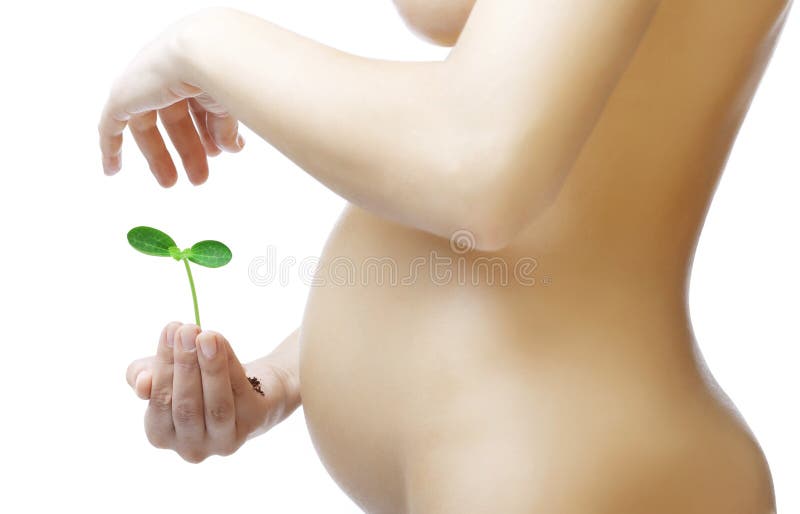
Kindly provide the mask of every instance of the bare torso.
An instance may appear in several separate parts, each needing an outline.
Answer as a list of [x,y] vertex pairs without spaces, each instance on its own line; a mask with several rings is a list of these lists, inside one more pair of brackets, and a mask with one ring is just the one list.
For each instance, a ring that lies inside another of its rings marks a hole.
[[[696,350],[687,309],[687,282],[696,241],[719,175],[782,23],[787,2],[775,0],[665,0],[554,204],[531,224],[511,245],[497,253],[466,252],[444,239],[388,222],[355,207],[348,207],[326,245],[319,278],[326,284],[312,288],[301,333],[301,376],[304,411],[315,446],[334,479],[365,510],[372,513],[479,513],[557,512],[561,514],[638,513],[767,514],[774,510],[771,481],[764,457],[748,429],[706,372]],[[450,257],[451,262],[441,261],[435,278],[430,273],[431,260]]]

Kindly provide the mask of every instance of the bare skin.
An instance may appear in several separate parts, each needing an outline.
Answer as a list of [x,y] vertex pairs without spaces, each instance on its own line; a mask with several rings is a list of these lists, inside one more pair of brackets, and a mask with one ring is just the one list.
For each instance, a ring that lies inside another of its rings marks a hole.
[[[519,0],[404,0],[397,6],[415,30],[440,43],[456,45],[443,63],[397,63],[362,59],[335,51],[237,11],[212,9],[177,23],[144,49],[114,86],[100,125],[104,167],[109,174],[119,170],[121,133],[128,124],[161,185],[171,186],[178,174],[153,123],[157,110],[194,184],[208,177],[207,155],[241,149],[236,120],[241,121],[351,203],[325,246],[319,278],[327,283],[312,289],[301,330],[253,367],[269,384],[265,399],[235,398],[245,370],[234,365],[207,395],[205,377],[215,374],[198,351],[134,362],[128,380],[140,395],[151,398],[147,435],[195,462],[212,453],[226,453],[285,417],[302,401],[312,440],[333,479],[368,513],[398,513],[729,514],[768,514],[775,511],[770,473],[758,444],[698,356],[685,301],[693,252],[714,188],[792,2],[784,0],[719,0],[534,2]],[[210,434],[208,398],[231,398],[243,425]],[[428,274],[432,253],[465,266],[467,283]],[[392,285],[370,275],[374,256],[390,258],[401,279],[416,269],[413,281]],[[332,278],[331,266],[345,256],[357,280],[344,286]],[[167,372],[180,358],[200,370],[188,381]],[[534,258],[534,275],[513,273]],[[174,408],[194,400],[195,409]]]
[[[145,417],[145,431],[150,442],[158,448],[172,449],[189,462],[199,463],[211,455],[228,455],[234,452],[248,439],[263,433],[290,415],[301,404],[299,380],[297,369],[298,355],[297,332],[293,333],[269,355],[247,365],[241,364],[226,339],[218,333],[200,330],[196,325],[171,322],[162,331],[155,355],[133,361],[127,369],[126,379],[138,396],[149,402]],[[259,378],[263,396],[253,389],[248,377]]]

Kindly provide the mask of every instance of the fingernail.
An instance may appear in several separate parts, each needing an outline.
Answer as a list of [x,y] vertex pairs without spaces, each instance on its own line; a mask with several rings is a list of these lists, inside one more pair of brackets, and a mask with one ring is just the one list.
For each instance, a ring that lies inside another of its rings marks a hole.
[[196,336],[194,331],[188,330],[183,330],[181,333],[181,346],[184,351],[195,351],[195,340]]
[[236,143],[239,149],[241,149],[244,147],[245,143],[245,141],[242,135],[241,134],[237,134]]
[[205,337],[200,337],[200,347],[202,352],[205,357],[209,359],[214,357],[217,351],[217,346],[215,337],[212,335],[208,335]]
[[169,330],[168,328],[166,336],[166,343],[167,347],[172,348],[174,345],[174,340],[175,330]]

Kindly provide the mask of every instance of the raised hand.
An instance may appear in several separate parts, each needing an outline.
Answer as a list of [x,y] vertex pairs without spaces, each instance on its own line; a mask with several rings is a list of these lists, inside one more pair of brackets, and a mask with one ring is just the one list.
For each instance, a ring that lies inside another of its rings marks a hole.
[[188,77],[180,57],[179,42],[182,33],[205,17],[212,16],[214,11],[209,10],[184,19],[173,25],[139,52],[113,84],[98,126],[104,172],[109,175],[117,173],[121,168],[121,152],[123,132],[127,126],[158,182],[166,188],[177,182],[177,171],[156,122],[158,117],[180,157],[189,179],[195,185],[203,184],[208,177],[207,156],[217,156],[221,151],[238,152],[244,147],[244,140],[238,131],[238,121],[221,105],[202,90],[188,82]]

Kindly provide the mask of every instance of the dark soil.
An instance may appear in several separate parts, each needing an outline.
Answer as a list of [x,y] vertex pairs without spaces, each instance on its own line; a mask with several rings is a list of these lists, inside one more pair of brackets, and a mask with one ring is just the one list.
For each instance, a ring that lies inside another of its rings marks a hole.
[[265,394],[262,389],[260,380],[258,378],[254,377],[247,377],[250,383],[254,390],[255,391],[263,396],[265,396]]

